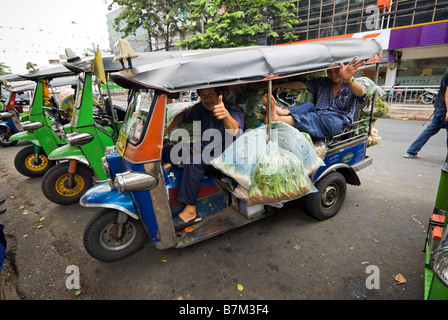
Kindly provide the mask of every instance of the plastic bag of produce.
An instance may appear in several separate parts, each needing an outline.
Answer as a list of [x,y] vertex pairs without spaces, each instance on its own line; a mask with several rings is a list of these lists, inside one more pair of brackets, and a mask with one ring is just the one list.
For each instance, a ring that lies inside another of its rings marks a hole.
[[277,137],[273,136],[273,140],[278,142],[279,147],[291,152],[298,157],[304,169],[306,175],[310,175],[312,173],[324,164],[323,160],[318,156],[314,147],[311,137],[307,133],[303,133],[290,125],[282,122],[273,122],[272,127],[273,133],[277,135]]
[[295,105],[297,105],[301,103],[308,102],[314,103],[314,96],[310,91],[306,89],[294,90],[282,88],[278,88],[276,92],[276,98],[279,103],[279,105],[282,105],[286,107],[291,107]]
[[251,193],[247,205],[280,203],[297,198],[316,190],[309,179],[309,175],[324,163],[322,159],[318,157],[309,137],[291,126],[280,122],[272,122],[271,141],[268,136],[268,125],[263,125],[242,135],[219,156],[210,162],[214,167],[235,180]]
[[264,153],[266,149],[268,139],[267,126],[264,125],[255,129],[247,131],[233,142],[230,146],[226,148],[222,154],[211,161],[211,163],[214,167],[235,180],[246,188],[250,188],[251,180],[250,182],[251,176],[260,155]]
[[374,81],[369,78],[365,77],[359,77],[355,79],[366,86],[366,96],[365,98],[366,104],[369,102],[375,93],[375,92],[380,96],[386,95],[383,89],[376,85]]
[[245,116],[245,129],[252,129],[258,127],[263,124],[264,119],[265,115],[265,108],[261,102],[264,94],[262,90],[258,92],[246,92],[241,95],[239,105],[243,111]]
[[248,201],[248,206],[256,204],[277,204],[296,199],[311,192],[317,191],[309,178],[306,174],[300,160],[295,154],[280,147],[275,142],[269,141],[265,153],[261,155],[251,177],[251,184]]

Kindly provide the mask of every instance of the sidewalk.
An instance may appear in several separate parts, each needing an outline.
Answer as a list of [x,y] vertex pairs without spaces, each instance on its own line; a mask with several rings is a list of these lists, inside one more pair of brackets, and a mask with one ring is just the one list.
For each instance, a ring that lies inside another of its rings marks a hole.
[[409,120],[426,121],[431,118],[434,111],[433,105],[424,106],[420,105],[406,105],[392,104],[394,105],[389,105],[390,111],[388,114],[383,117],[384,118],[402,120]]

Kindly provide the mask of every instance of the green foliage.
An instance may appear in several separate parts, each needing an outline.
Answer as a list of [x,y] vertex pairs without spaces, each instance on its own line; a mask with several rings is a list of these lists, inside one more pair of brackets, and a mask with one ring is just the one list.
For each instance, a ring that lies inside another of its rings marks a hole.
[[[115,19],[114,24],[115,30],[119,32],[123,32],[125,36],[133,35],[137,29],[142,26],[147,30],[148,36],[149,51],[153,51],[152,44],[150,40],[153,37],[164,39],[166,51],[173,44],[172,39],[177,34],[182,32],[183,28],[183,22],[184,8],[188,2],[187,0],[178,0],[174,1],[170,0],[114,0],[109,6],[110,10],[114,4],[118,4],[123,9],[119,16]],[[143,8],[146,12],[141,11]]]
[[295,35],[287,31],[291,29],[293,24],[299,23],[294,14],[295,9],[294,5],[291,1],[265,0],[225,0],[225,12],[222,6],[224,3],[222,0],[195,0],[189,2],[189,14],[188,19],[192,22],[187,28],[191,31],[196,31],[196,34],[192,37],[178,43],[179,46],[187,46],[195,49],[202,48],[217,48],[228,47],[247,46],[256,44],[256,35],[264,35],[268,38],[279,38],[286,41],[292,41],[297,39]]
[[[176,45],[193,49],[206,48],[219,48],[226,47],[247,46],[256,44],[256,36],[262,36],[274,43],[277,38],[287,43],[298,39],[290,30],[293,24],[299,23],[295,16],[295,6],[293,0],[225,0],[170,0],[113,0],[108,9],[117,4],[124,9],[114,22],[115,29],[127,36],[134,34],[137,29],[142,26],[147,30],[149,40],[153,37],[165,39],[165,48],[171,47],[173,43],[172,39],[176,35],[190,31],[196,33],[191,38],[181,41]],[[151,41],[147,40],[151,50],[152,51]],[[147,12],[142,12],[142,8]]]
[[0,75],[2,75],[11,74],[10,69],[10,67],[6,65],[2,62],[0,62]]

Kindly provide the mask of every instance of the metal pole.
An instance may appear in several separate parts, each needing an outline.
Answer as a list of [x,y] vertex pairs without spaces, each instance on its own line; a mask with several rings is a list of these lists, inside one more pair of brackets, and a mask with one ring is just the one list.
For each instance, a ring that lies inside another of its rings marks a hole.
[[272,116],[271,107],[272,87],[272,80],[269,80],[268,85],[268,111],[267,109],[268,115],[268,140],[271,141],[271,128]]
[[[374,111],[375,103],[377,96],[377,92],[375,91],[374,95],[373,95],[371,103],[371,107],[369,123],[369,136],[371,135],[372,131],[373,124],[372,120]],[[378,62],[375,66],[375,72],[374,81],[376,85],[378,83],[379,73],[379,64]]]

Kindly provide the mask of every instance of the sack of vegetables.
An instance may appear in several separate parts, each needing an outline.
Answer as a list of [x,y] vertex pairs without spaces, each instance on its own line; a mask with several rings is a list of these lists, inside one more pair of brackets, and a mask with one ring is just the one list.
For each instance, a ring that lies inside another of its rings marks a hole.
[[308,176],[324,163],[322,159],[318,157],[309,137],[291,126],[280,122],[272,122],[271,141],[268,136],[268,125],[263,125],[242,135],[219,156],[210,162],[214,167],[235,180],[241,185],[250,191],[252,197],[249,201],[248,205],[259,203],[272,203],[294,199],[311,191],[312,185]]
[[[274,135],[273,140],[278,142],[279,147],[291,152],[298,157],[304,169],[305,175],[309,175],[312,173],[324,164],[323,160],[318,156],[315,149],[311,138],[308,133],[302,132],[288,124],[281,122],[273,122],[272,127]],[[277,137],[274,137],[276,133]]]
[[260,157],[258,162],[253,171],[251,178],[251,185],[247,206],[258,204],[277,204],[296,199],[311,192],[317,192],[308,176],[305,172],[301,162],[298,157],[291,152],[279,147],[277,143],[269,141],[265,153]]

